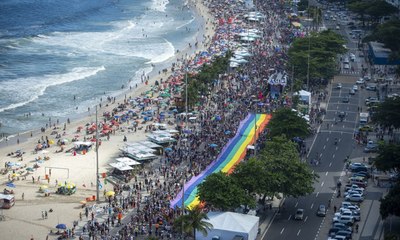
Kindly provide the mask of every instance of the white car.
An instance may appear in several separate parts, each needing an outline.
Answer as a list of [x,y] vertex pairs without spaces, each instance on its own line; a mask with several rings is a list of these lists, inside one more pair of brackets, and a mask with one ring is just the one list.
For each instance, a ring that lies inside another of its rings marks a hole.
[[333,219],[333,223],[342,223],[348,226],[352,226],[354,223],[354,219],[352,217],[346,216],[335,216]]
[[359,86],[355,85],[351,88],[355,91],[358,91],[358,87]]
[[360,194],[360,195],[364,196],[364,191],[360,190],[351,189],[349,190],[345,193],[345,196],[356,194]]
[[365,199],[364,198],[361,194],[353,194],[345,196],[345,200],[347,201],[356,202],[361,202]]
[[346,69],[350,69],[350,65],[348,64],[344,64],[343,68]]
[[343,216],[347,216],[355,220],[356,220],[354,216],[352,211],[347,209],[346,208],[343,212],[339,212],[335,213],[335,215],[333,216],[338,217]]
[[365,82],[366,81],[362,78],[361,78],[355,82],[357,83],[355,84],[364,84]]
[[353,212],[360,212],[360,208],[356,206],[351,205],[351,206],[346,207],[342,207],[338,210],[341,212],[342,211],[349,210]]

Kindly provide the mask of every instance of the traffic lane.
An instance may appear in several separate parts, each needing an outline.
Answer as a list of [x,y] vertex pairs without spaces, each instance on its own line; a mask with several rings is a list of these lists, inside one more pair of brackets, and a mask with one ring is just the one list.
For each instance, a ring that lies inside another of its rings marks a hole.
[[[343,160],[350,154],[352,150],[352,144],[347,143],[353,141],[352,138],[353,135],[340,132],[332,131],[328,131],[324,132],[320,132],[316,138],[312,149],[308,157],[310,164],[313,159],[320,159],[320,163],[317,165],[310,165],[314,171],[342,171]],[[339,144],[335,145],[335,138],[338,138],[338,143]]]
[[[342,171],[343,160],[349,155],[352,149],[351,144],[343,144],[347,142],[352,141],[352,134],[348,134],[340,132],[332,131],[326,132],[320,132],[316,138],[313,147],[308,156],[308,161],[314,171]],[[335,145],[335,138],[338,138],[338,143],[339,144]],[[319,160],[319,163],[317,165],[314,160]]]
[[[289,198],[285,200],[285,209],[281,211],[281,213],[276,216],[274,220],[274,224],[271,226],[265,239],[314,239],[322,222],[323,218],[316,216],[316,212],[319,204],[323,203],[327,203],[329,199],[331,194],[319,195],[317,198],[315,194],[313,194],[306,197],[301,197],[297,199],[293,198]],[[304,209],[304,215],[302,220],[293,220],[297,209]]]

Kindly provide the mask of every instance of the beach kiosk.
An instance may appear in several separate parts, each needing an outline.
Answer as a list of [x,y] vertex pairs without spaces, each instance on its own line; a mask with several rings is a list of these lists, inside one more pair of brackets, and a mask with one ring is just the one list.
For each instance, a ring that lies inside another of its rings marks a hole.
[[3,209],[9,209],[13,206],[15,205],[15,199],[14,195],[6,194],[1,194],[0,192],[0,208]]

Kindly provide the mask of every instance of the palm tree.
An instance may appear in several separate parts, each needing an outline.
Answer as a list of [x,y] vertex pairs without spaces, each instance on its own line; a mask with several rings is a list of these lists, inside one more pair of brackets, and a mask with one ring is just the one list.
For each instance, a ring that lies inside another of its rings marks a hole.
[[[190,209],[188,207],[187,210],[187,214],[179,216],[179,217],[175,219],[174,226],[177,230],[187,234],[195,239],[196,239],[196,230],[202,233],[204,235],[202,236],[207,236],[209,230],[213,227],[211,223],[204,221],[209,219],[206,213],[202,211],[201,207],[198,205]],[[183,232],[182,230],[183,227]]]

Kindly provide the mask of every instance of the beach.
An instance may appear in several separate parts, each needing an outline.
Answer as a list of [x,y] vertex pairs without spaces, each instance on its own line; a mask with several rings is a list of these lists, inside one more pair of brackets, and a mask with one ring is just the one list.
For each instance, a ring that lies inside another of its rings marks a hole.
[[[86,114],[82,114],[81,118],[67,122],[52,123],[56,125],[48,128],[44,133],[34,130],[16,136],[0,143],[0,163],[3,167],[6,162],[14,162],[20,164],[22,170],[28,167],[32,167],[38,158],[48,157],[50,159],[45,161],[34,171],[24,179],[21,175],[18,180],[13,181],[17,188],[13,188],[16,201],[15,206],[8,210],[3,210],[2,213],[7,220],[0,222],[3,239],[44,239],[51,230],[55,231],[55,226],[60,223],[64,223],[68,225],[79,218],[79,214],[83,211],[79,202],[96,194],[95,190],[96,178],[96,155],[94,150],[89,151],[85,154],[62,153],[55,153],[61,149],[55,144],[37,153],[33,153],[35,148],[42,136],[57,141],[50,133],[55,130],[62,135],[62,139],[70,140],[64,148],[68,149],[74,146],[70,139],[76,138],[81,141],[94,135],[87,135],[83,132],[77,132],[78,127],[85,127],[87,123],[95,122],[95,109],[91,108]],[[110,168],[107,164],[120,154],[119,148],[124,146],[124,136],[131,142],[142,141],[146,139],[145,128],[153,122],[149,122],[143,125],[139,123],[137,131],[129,130],[127,124],[121,124],[115,133],[110,134],[110,138],[102,137],[99,149],[99,173],[105,173]],[[171,68],[164,72],[156,66],[154,72],[148,74],[149,78],[147,83],[143,83],[109,102],[104,101],[102,107],[98,109],[98,117],[101,122],[103,112],[110,112],[120,104],[127,100],[142,96],[144,92],[149,91],[156,81],[165,80],[171,73]],[[211,38],[214,34],[214,25],[215,21],[201,1],[196,1],[196,9],[208,24],[198,31],[199,40],[203,34],[208,37],[196,46],[194,42],[185,49],[181,49],[169,60],[170,64],[178,59],[183,60],[187,59],[196,52],[205,50]],[[76,184],[77,190],[75,194],[68,196],[54,194],[57,183],[71,182]],[[40,185],[48,185],[51,194],[47,197],[38,192]],[[108,183],[101,188],[100,200],[105,200],[102,194],[104,190],[112,190],[112,184]],[[21,158],[7,155],[18,150],[25,152]],[[0,176],[3,187],[12,173],[12,172]],[[43,219],[41,214],[47,210],[48,217]],[[156,105],[154,104],[148,108],[156,109]],[[50,236],[51,240],[58,236]],[[51,175],[48,173],[51,168]],[[44,178],[48,175],[48,179]]]

